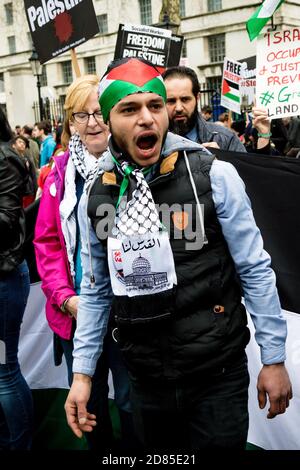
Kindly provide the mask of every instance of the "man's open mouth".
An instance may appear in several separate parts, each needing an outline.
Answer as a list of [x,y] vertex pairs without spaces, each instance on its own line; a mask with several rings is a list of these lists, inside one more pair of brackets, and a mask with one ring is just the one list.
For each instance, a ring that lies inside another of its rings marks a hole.
[[142,135],[138,137],[137,142],[137,146],[142,150],[148,150],[152,149],[155,145],[158,139],[156,135],[154,134],[150,134],[146,135]]

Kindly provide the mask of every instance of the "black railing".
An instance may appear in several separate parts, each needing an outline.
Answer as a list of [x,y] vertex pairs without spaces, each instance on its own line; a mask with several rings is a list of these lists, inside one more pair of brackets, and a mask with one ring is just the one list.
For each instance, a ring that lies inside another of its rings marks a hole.
[[[65,112],[63,108],[64,104],[64,100],[60,98],[51,100],[48,97],[43,100],[43,118],[51,121],[55,125],[62,122],[64,118]],[[33,106],[34,116],[35,122],[40,122],[40,107],[38,101],[34,101]]]
[[213,116],[212,115],[213,121],[217,121],[219,117],[219,115],[228,110],[225,109],[227,108],[222,107],[221,104],[221,95],[219,91],[220,90],[205,88],[205,83],[200,89],[200,110],[203,106],[207,105],[211,107],[212,108]]

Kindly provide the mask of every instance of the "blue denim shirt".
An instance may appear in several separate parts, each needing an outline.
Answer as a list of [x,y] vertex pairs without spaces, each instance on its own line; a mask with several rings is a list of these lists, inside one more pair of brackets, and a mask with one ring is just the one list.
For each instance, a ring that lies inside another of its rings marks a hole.
[[[246,193],[244,184],[234,167],[230,163],[214,160],[210,173],[213,200],[215,205],[217,216],[243,286],[246,307],[255,325],[255,338],[261,349],[261,359],[263,364],[275,364],[285,360],[286,322],[282,315],[280,304],[276,287],[275,275],[270,266],[271,262],[270,257],[263,247],[263,241],[259,230],[255,222],[249,199]],[[87,223],[86,207],[87,198],[84,193],[79,206],[79,221],[82,240],[82,263],[83,275],[74,343],[74,352],[73,372],[83,373],[89,375],[93,375],[98,357],[102,350],[103,337],[106,331],[112,294],[107,263],[106,254],[101,243],[97,239],[94,231]],[[90,284],[90,271],[87,240],[89,229],[90,234],[92,262],[96,285],[92,288]]]

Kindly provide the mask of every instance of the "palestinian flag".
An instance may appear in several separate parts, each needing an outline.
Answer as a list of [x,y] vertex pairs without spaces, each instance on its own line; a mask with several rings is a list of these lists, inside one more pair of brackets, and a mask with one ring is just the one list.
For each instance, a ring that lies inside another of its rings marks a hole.
[[246,24],[246,26],[250,40],[251,41],[257,37],[260,33],[263,28],[278,8],[280,7],[284,0],[265,0],[263,3],[255,12],[249,19]]
[[240,98],[239,83],[223,78],[222,89],[222,95],[229,99],[234,101],[239,104],[240,104]]
[[118,64],[111,69],[102,79],[99,86],[99,100],[104,120],[106,123],[110,111],[115,104],[125,97],[131,94],[141,92],[150,92],[155,93],[163,97],[164,101],[166,101],[166,92],[163,80],[158,70],[154,67],[141,60],[130,58],[132,59],[118,61]]

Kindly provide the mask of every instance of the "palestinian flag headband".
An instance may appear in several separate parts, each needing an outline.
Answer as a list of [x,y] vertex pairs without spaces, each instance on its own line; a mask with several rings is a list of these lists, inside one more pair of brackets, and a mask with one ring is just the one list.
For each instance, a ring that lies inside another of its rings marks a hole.
[[108,73],[104,75],[100,82],[98,91],[99,95],[99,101],[104,121],[106,123],[108,119],[110,111],[118,102],[128,95],[141,92],[151,92],[160,95],[166,103],[166,89],[162,77],[155,67],[139,59],[131,58],[125,62],[123,61],[117,61],[121,65],[117,65],[108,71]]

